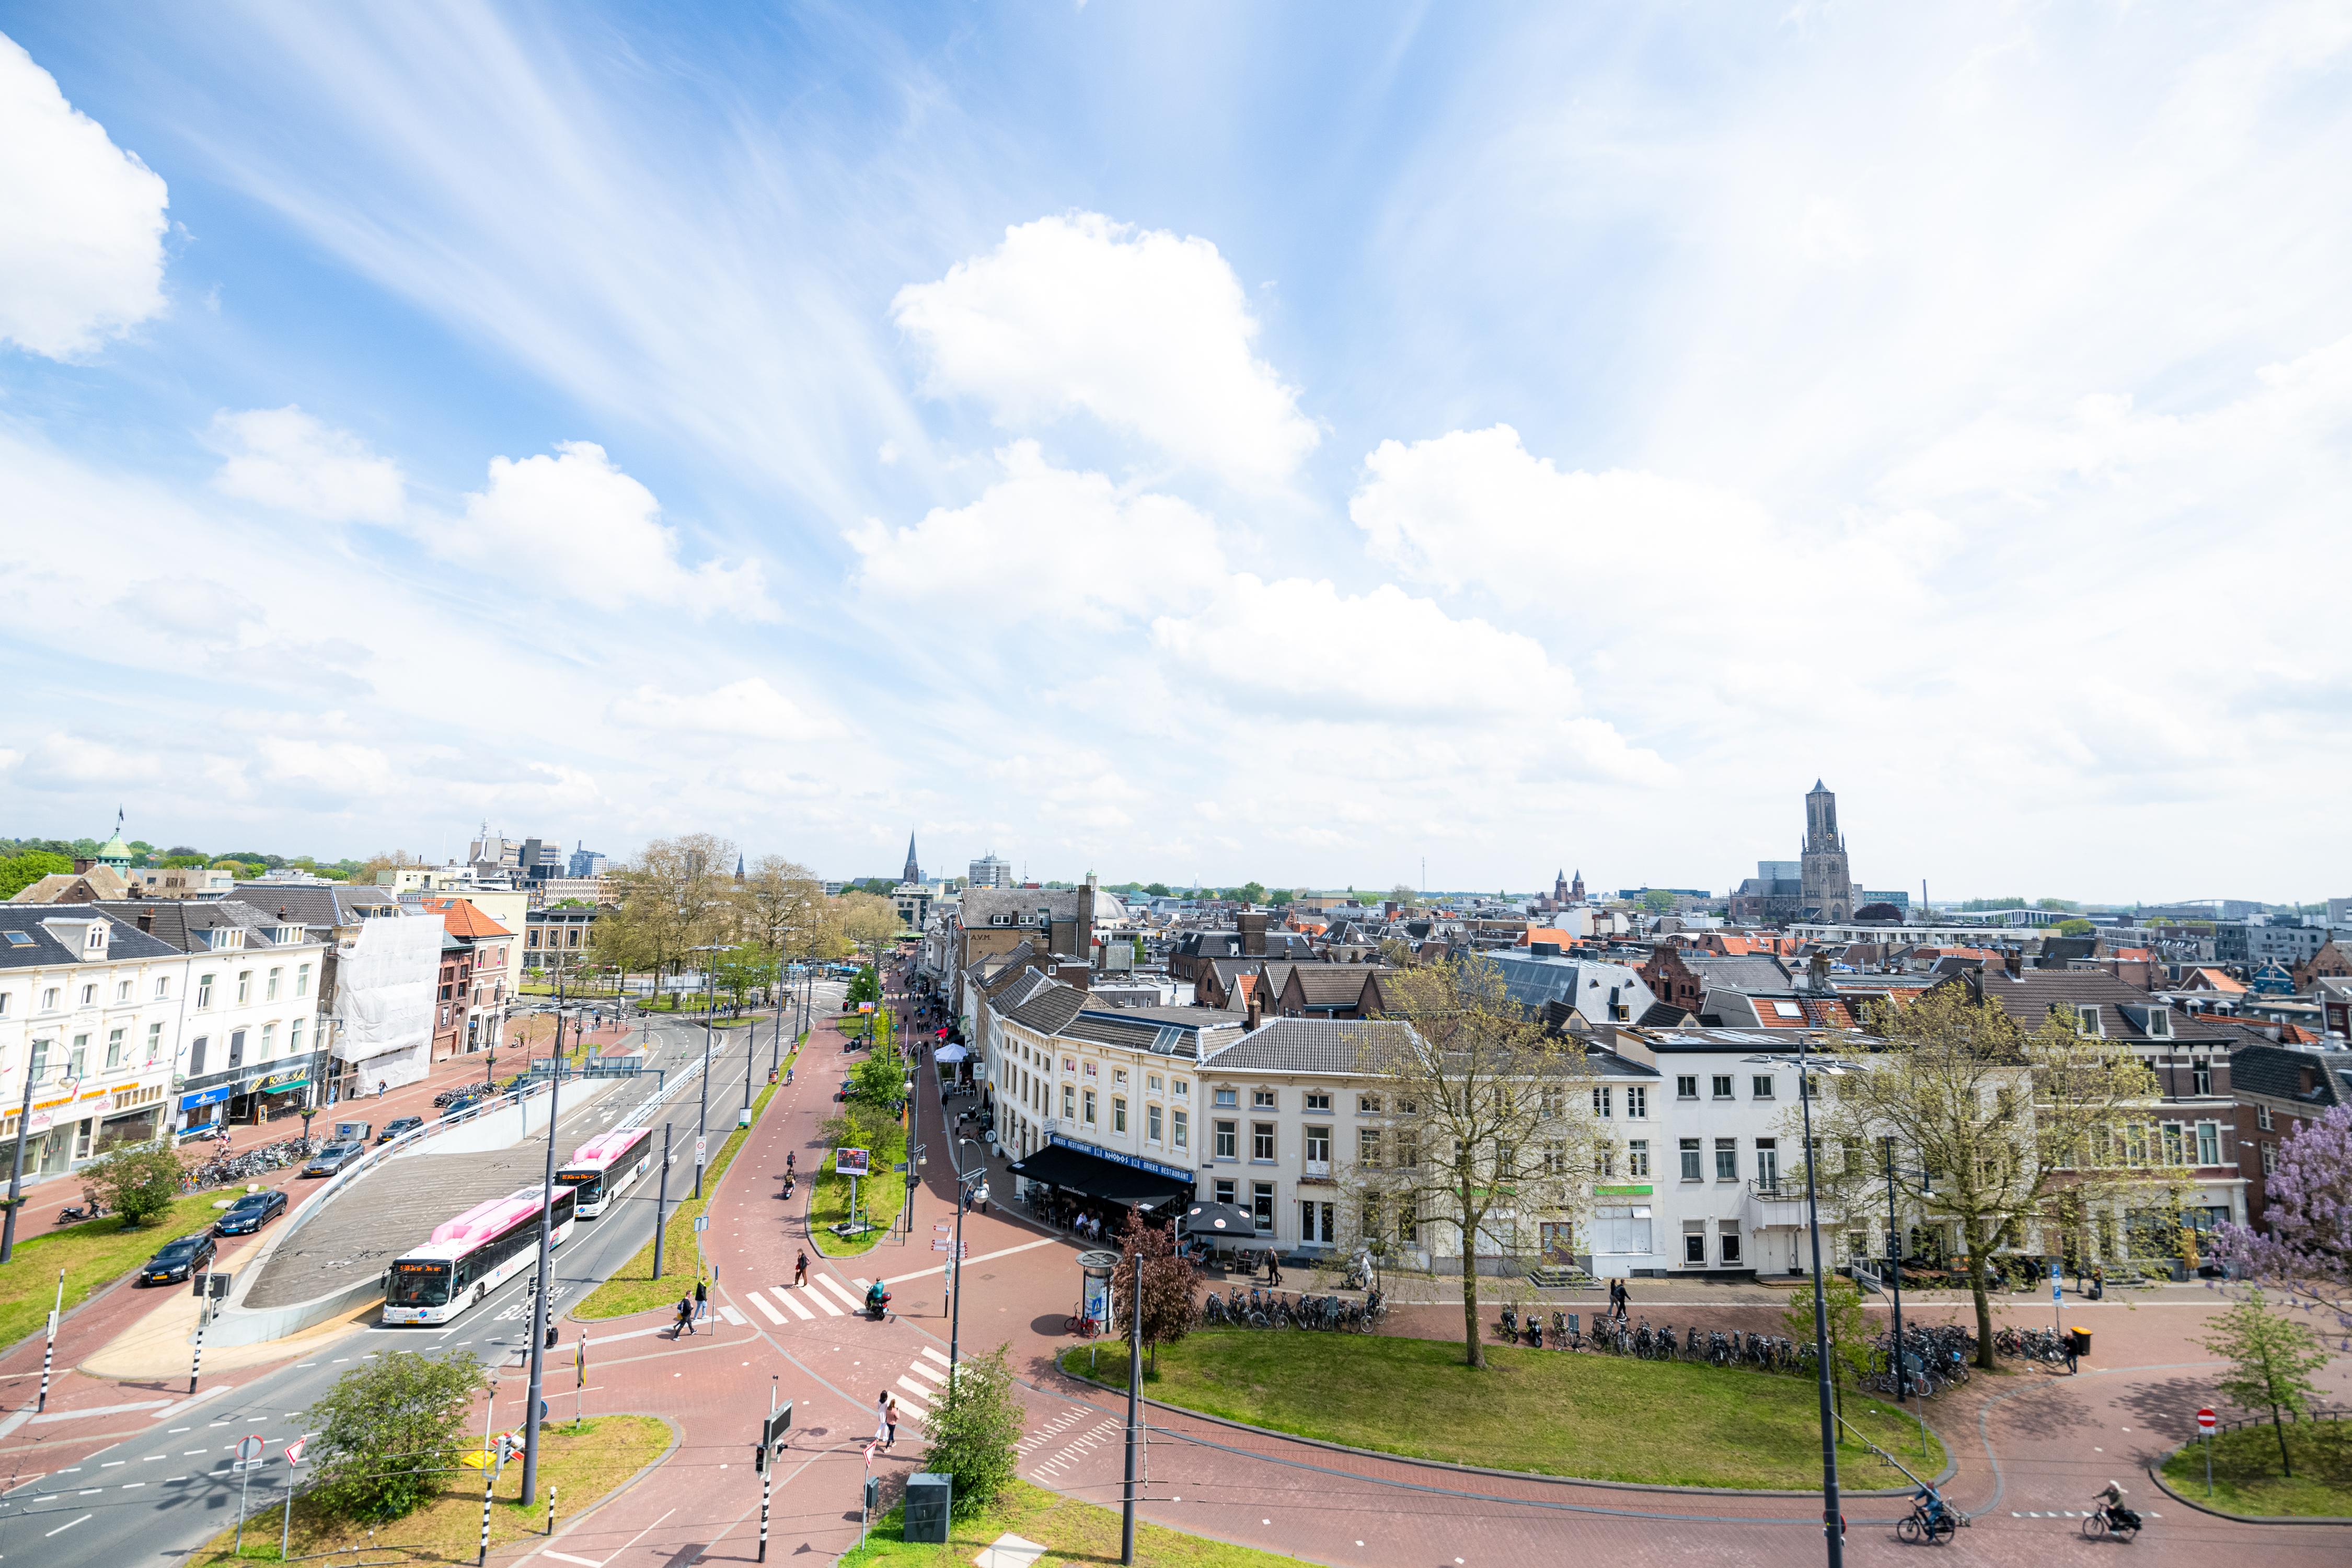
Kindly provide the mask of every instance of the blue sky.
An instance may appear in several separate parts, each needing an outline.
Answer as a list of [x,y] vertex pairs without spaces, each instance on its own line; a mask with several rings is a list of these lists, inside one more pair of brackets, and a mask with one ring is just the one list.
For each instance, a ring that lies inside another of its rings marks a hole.
[[705,827],[843,875],[893,868],[909,826],[939,868],[994,849],[1040,874],[1343,884],[1530,887],[1564,863],[1597,883],[1717,887],[1794,849],[1805,786],[1832,783],[1865,884],[2114,898],[2343,893],[2348,837],[2329,786],[2352,759],[2342,624],[2352,404],[2352,17],[2339,5],[1171,6],[1167,5],[1,8],[0,522],[14,558],[0,808],[14,833],[93,832],[121,802],[142,837],[334,853],[457,848],[475,823],[627,849],[651,835]]

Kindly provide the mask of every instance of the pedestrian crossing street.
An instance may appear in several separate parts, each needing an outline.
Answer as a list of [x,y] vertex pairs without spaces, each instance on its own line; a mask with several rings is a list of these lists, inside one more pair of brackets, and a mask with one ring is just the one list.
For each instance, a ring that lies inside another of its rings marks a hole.
[[1079,1424],[1098,1413],[1074,1405],[1056,1417],[1024,1436],[1016,1445],[1016,1451],[1025,1461],[1053,1449],[1050,1457],[1038,1463],[1030,1473],[1033,1479],[1050,1484],[1067,1479],[1066,1471],[1090,1452],[1120,1436],[1122,1423],[1115,1416],[1103,1418],[1080,1432]]
[[[814,1321],[820,1314],[835,1319],[863,1311],[863,1298],[824,1271],[811,1271],[808,1286],[797,1289],[786,1285],[772,1286],[765,1294],[755,1289],[745,1293],[750,1303],[773,1324],[783,1325],[790,1318],[803,1321]],[[858,1279],[854,1282],[861,1292],[871,1282]]]

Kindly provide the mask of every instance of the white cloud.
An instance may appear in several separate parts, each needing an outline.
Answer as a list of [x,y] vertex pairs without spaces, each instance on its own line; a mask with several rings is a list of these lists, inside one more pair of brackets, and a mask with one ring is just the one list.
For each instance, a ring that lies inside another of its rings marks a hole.
[[933,509],[914,527],[893,529],[872,518],[845,536],[861,557],[855,585],[873,602],[957,603],[1001,626],[1008,618],[1053,613],[1101,625],[1199,600],[1223,581],[1224,561],[1213,521],[1186,502],[1165,495],[1124,489],[1101,474],[1056,468],[1044,458],[1034,442],[1021,440],[997,454],[1003,476],[967,507]]
[[751,677],[706,692],[680,695],[646,684],[611,703],[608,715],[614,723],[661,731],[788,742],[835,740],[847,732],[838,717],[788,698],[761,677]]
[[226,458],[213,483],[223,492],[326,521],[353,521],[389,524],[399,521],[404,508],[404,483],[397,464],[373,453],[358,437],[326,426],[294,405],[281,408],[216,414],[211,430],[212,442]]
[[1286,480],[1319,438],[1316,426],[1297,409],[1297,395],[1253,349],[1260,327],[1230,266],[1209,240],[1121,226],[1097,214],[1079,213],[1010,227],[997,250],[959,263],[940,281],[901,289],[893,304],[893,318],[928,353],[927,390],[942,396],[973,396],[987,404],[998,424],[1019,431],[1078,411],[1150,443],[1174,458],[1249,488],[1266,488]]
[[643,602],[668,605],[699,616],[721,613],[758,619],[774,618],[761,570],[756,561],[730,565],[713,559],[689,568],[679,560],[677,532],[659,521],[660,504],[646,487],[612,464],[603,447],[588,441],[559,442],[556,456],[490,459],[488,489],[467,496],[463,522],[447,520],[430,525],[428,537],[437,550],[457,558],[505,566],[532,580],[551,582],[563,595],[596,608],[617,609]]
[[167,196],[164,182],[131,153],[116,147],[103,127],[68,105],[54,78],[12,40],[0,36],[0,338],[54,360],[79,356],[165,309],[161,287]]
[[299,785],[341,801],[382,798],[394,794],[408,784],[382,749],[352,742],[324,741],[296,736],[274,735],[260,737],[256,743],[264,784],[275,789]]
[[1188,618],[1162,617],[1154,623],[1154,641],[1187,675],[1206,679],[1232,709],[1329,725],[1357,725],[1398,735],[1446,731],[1449,744],[1508,755],[1520,764],[1536,756],[1578,776],[1657,784],[1674,773],[1655,753],[1630,747],[1608,723],[1582,715],[1575,681],[1535,639],[1474,619],[1456,619],[1435,604],[1387,584],[1360,596],[1342,594],[1330,582],[1293,579],[1266,583],[1244,573],[1233,578],[1203,611]]

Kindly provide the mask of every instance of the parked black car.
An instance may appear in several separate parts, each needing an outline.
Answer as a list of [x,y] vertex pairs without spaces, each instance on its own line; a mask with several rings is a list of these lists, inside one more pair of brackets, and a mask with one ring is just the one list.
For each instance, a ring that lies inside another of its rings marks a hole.
[[365,1153],[366,1144],[357,1142],[340,1142],[328,1144],[304,1166],[301,1173],[305,1176],[331,1176]]
[[412,1115],[396,1118],[384,1125],[377,1139],[379,1144],[389,1142],[408,1131],[424,1125],[424,1118]]
[[216,1253],[216,1241],[209,1230],[176,1239],[165,1245],[142,1267],[136,1279],[139,1285],[166,1284],[189,1280],[192,1273],[209,1268]]
[[267,1189],[241,1197],[215,1225],[215,1233],[219,1236],[253,1234],[287,1210],[288,1200],[284,1192],[274,1189]]

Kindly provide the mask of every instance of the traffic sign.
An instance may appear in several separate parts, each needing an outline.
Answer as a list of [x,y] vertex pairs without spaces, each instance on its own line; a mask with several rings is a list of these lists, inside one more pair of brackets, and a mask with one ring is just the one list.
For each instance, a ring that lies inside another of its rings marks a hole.
[[237,1460],[248,1463],[261,1458],[265,1447],[264,1438],[257,1435],[250,1435],[239,1441],[236,1450]]
[[698,1165],[706,1164],[707,1146],[707,1136],[698,1135],[695,1143],[695,1161]]
[[931,1250],[941,1252],[953,1252],[959,1258],[968,1256],[968,1247],[959,1247],[950,1240],[935,1238],[931,1244]]
[[2202,1407],[2197,1413],[2197,1421],[2201,1432],[2211,1433],[2219,1424],[2215,1411],[2210,1407]]
[[950,1233],[954,1227],[951,1222],[935,1222],[933,1228],[936,1233],[944,1234]]
[[698,1234],[707,1231],[709,1225],[709,1215],[697,1215],[694,1225],[694,1231]]
[[298,1465],[301,1463],[307,1444],[307,1437],[299,1437],[284,1449],[284,1456],[289,1465]]

